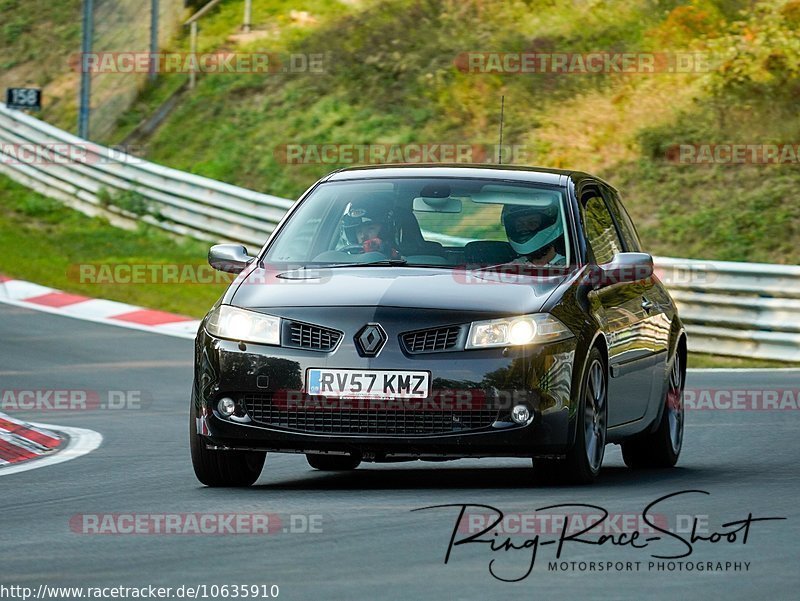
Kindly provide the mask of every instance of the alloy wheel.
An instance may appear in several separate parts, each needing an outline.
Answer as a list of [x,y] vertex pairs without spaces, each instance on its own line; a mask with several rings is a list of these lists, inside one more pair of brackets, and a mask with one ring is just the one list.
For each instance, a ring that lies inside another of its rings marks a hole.
[[596,360],[590,366],[584,394],[584,436],[585,450],[589,465],[594,473],[599,470],[603,460],[606,438],[606,387],[603,367],[600,361]]

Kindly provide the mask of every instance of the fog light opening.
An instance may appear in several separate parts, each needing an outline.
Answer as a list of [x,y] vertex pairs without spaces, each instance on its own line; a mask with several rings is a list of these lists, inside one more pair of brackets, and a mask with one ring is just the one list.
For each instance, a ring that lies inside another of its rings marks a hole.
[[236,404],[234,400],[228,397],[224,397],[219,401],[217,406],[219,413],[225,417],[229,417],[233,415],[236,409]]
[[526,405],[520,404],[513,407],[512,412],[512,418],[515,423],[520,424],[525,424],[529,422],[531,415],[531,411]]

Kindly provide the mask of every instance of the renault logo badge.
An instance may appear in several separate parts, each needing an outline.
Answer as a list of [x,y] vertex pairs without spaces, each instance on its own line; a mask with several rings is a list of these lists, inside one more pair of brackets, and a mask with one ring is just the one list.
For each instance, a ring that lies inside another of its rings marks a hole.
[[360,355],[364,357],[375,357],[383,347],[387,339],[387,335],[379,323],[368,323],[355,335],[355,341],[357,349]]

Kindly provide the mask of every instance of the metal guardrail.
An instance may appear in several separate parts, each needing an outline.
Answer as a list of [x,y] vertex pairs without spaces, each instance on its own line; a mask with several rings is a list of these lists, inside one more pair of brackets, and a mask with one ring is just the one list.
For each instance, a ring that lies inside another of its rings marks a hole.
[[[294,201],[249,190],[155,164],[93,144],[20,112],[10,111],[0,102],[0,147],[36,146],[65,159],[57,164],[9,160],[9,153],[0,152],[0,172],[38,192],[61,201],[89,215],[105,215],[114,225],[134,228],[140,220],[173,233],[215,242],[230,241],[260,247]],[[733,356],[800,362],[800,267],[767,264],[656,258],[657,273],[669,288],[678,304],[689,334],[689,344],[692,351]],[[142,215],[114,206],[114,194],[135,192],[148,202],[150,210]],[[78,147],[86,157],[70,161],[70,147]]]
[[[9,110],[0,102],[0,144],[20,151],[39,146],[52,158],[40,161],[18,161],[6,151],[0,163],[0,171],[15,180],[43,194],[65,202],[71,206],[90,215],[104,215],[117,225],[132,227],[141,220],[171,232],[207,240],[240,241],[260,246],[294,201],[241,188],[211,179],[154,164],[139,158],[91,143],[20,112]],[[152,210],[140,215],[114,206],[113,195],[122,192],[134,192],[144,199]]]
[[772,264],[693,260],[661,257],[656,259],[656,272],[668,287],[680,310],[681,317],[689,333],[689,343],[691,351],[741,357],[800,362],[800,266],[776,265]]

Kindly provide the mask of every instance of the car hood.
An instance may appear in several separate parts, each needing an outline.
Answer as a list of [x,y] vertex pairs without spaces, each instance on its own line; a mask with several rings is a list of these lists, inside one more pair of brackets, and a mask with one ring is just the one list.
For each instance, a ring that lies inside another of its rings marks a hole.
[[559,273],[537,276],[481,271],[382,266],[353,268],[345,267],[329,269],[320,268],[285,271],[256,267],[243,276],[229,303],[245,308],[379,306],[489,312],[508,314],[537,312],[567,275]]

